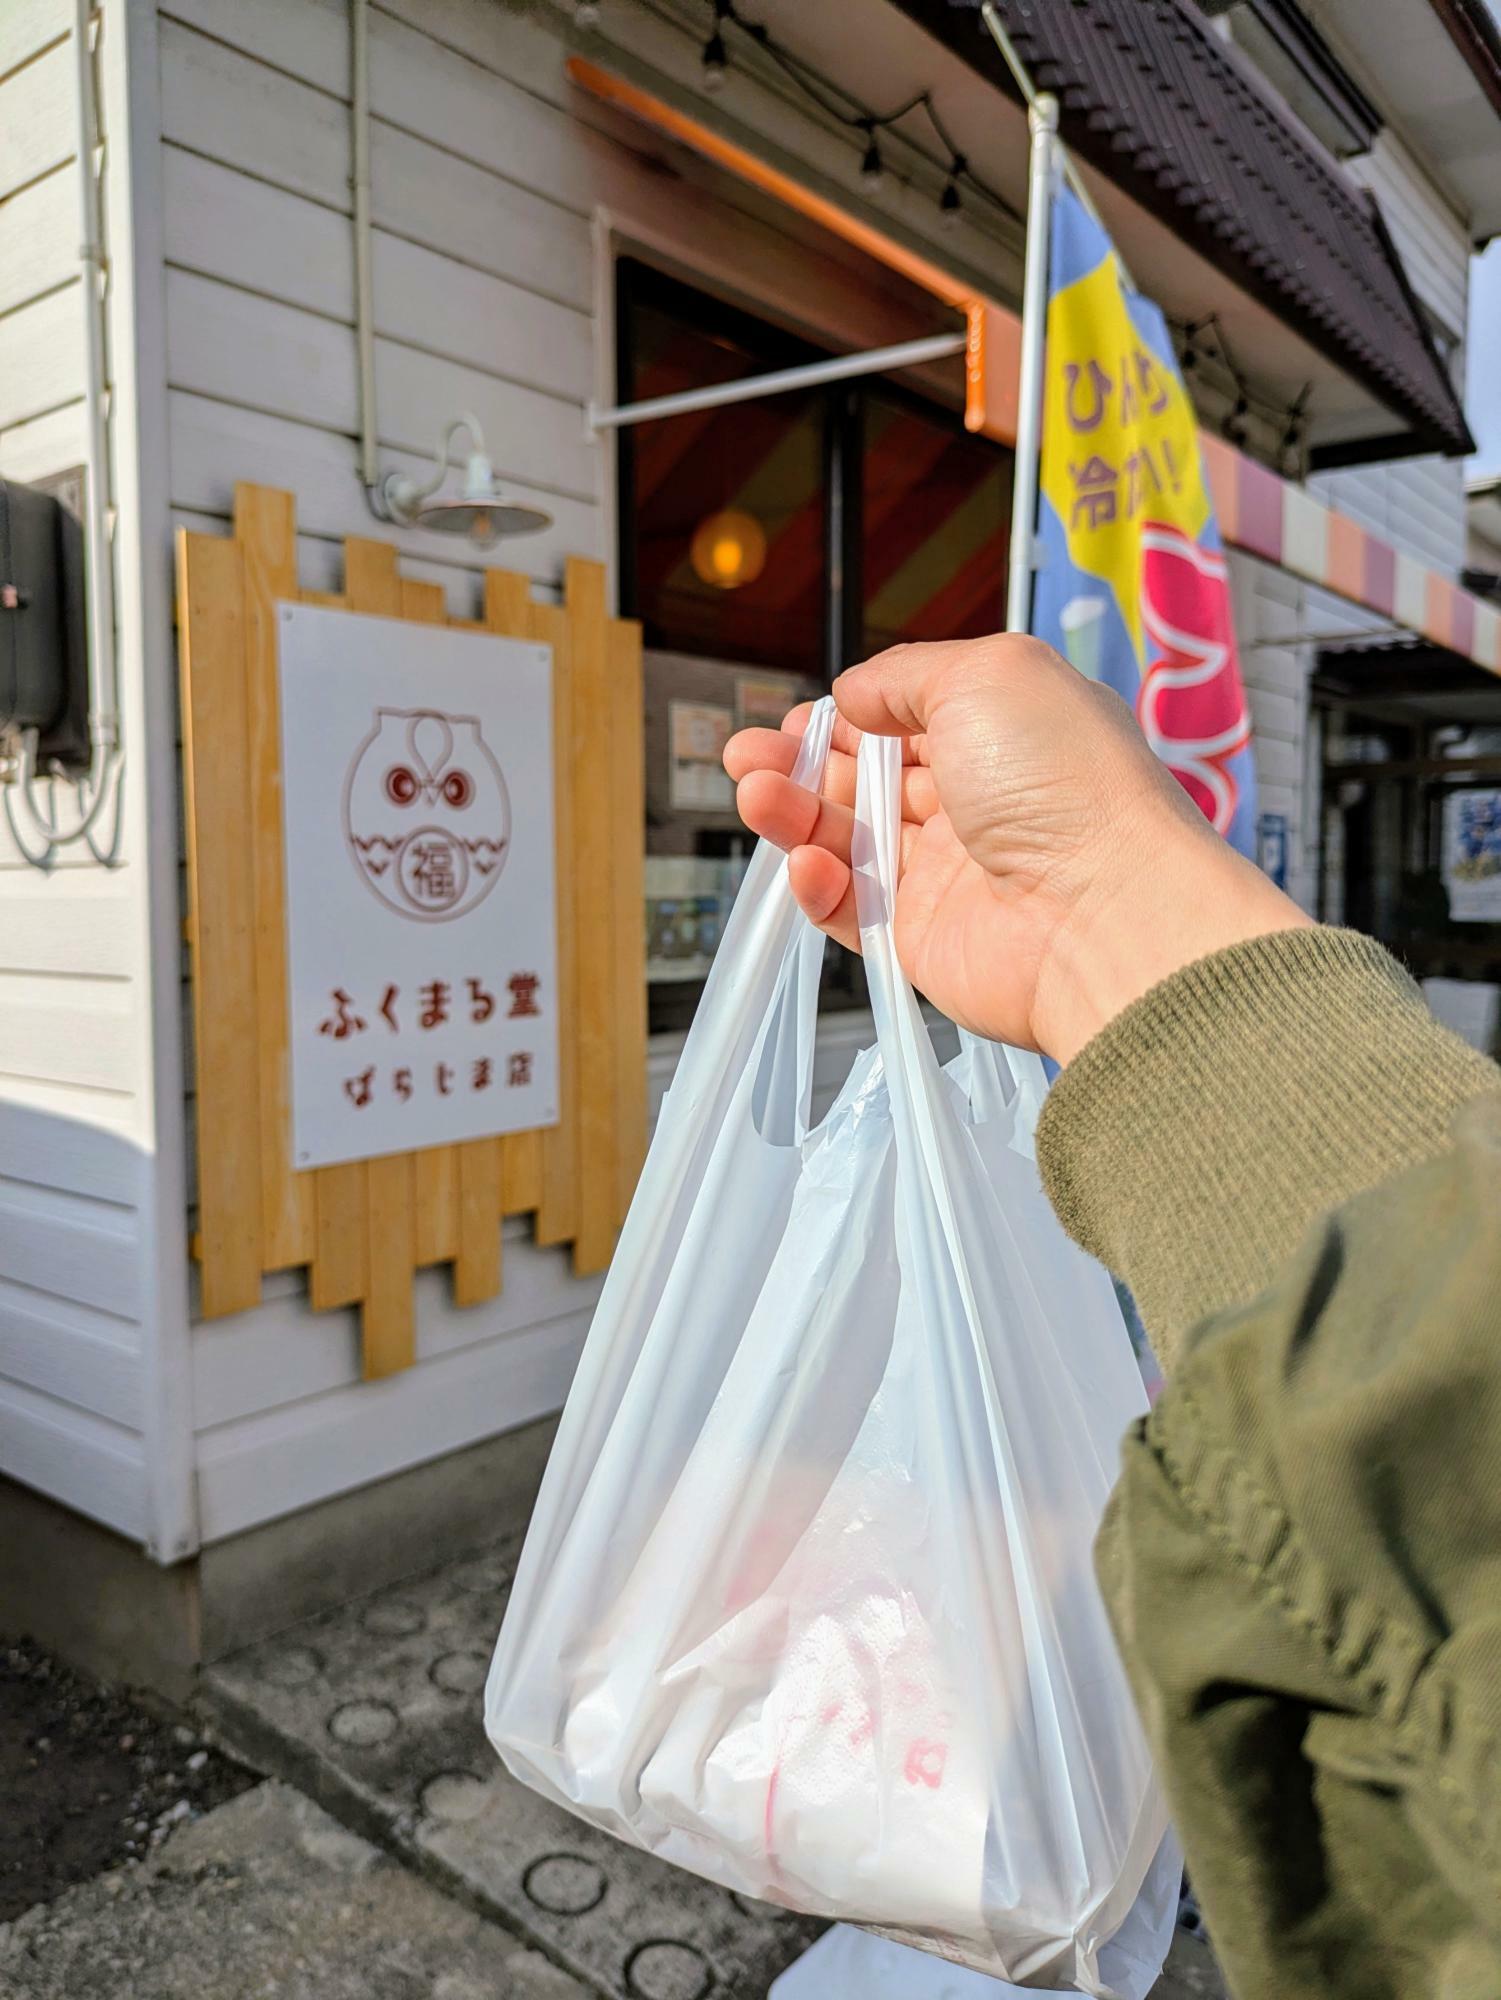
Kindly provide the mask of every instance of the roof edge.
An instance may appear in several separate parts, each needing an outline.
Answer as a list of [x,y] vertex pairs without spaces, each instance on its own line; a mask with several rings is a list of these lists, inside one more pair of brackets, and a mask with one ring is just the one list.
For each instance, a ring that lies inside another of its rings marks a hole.
[[1492,108],[1501,117],[1501,33],[1482,0],[1430,0],[1431,7],[1474,76]]

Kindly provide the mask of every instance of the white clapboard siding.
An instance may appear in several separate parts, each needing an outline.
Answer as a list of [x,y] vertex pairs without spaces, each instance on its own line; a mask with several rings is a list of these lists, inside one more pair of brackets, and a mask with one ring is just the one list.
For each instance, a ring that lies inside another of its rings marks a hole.
[[[170,397],[172,490],[186,525],[202,525],[214,533],[212,522],[188,523],[187,514],[229,520],[235,480],[289,488],[297,494],[299,528],[331,543],[377,531],[358,479],[356,444],[346,436],[177,390]],[[598,506],[591,500],[570,498],[512,478],[507,485],[517,497],[534,502],[553,516],[552,527],[506,544],[503,561],[540,579],[557,577],[566,554],[603,555]],[[493,550],[470,553],[453,537],[418,528],[397,530],[378,528],[407,557],[474,571],[495,559]],[[381,469],[419,477],[431,472],[431,457],[384,448]],[[303,577],[305,588],[330,588],[326,581]],[[403,573],[418,574],[408,562]]]
[[128,977],[133,963],[131,928],[132,912],[126,882],[117,877],[101,886],[99,871],[93,870],[74,878],[63,898],[19,891],[6,902],[3,927],[0,931],[0,982],[8,974],[78,974],[90,977]]
[[83,1306],[69,1305],[0,1276],[0,1376],[131,1429],[140,1429],[139,1329],[133,1322]]
[[[210,1541],[414,1466],[557,1410],[565,1397],[590,1316],[585,1309],[531,1325],[517,1334],[428,1359],[398,1377],[348,1386],[199,1435],[198,1490],[204,1536]],[[420,1276],[417,1308],[419,1328],[442,1308]]]
[[[325,94],[165,17],[160,26],[161,112],[163,137],[234,166],[270,177],[281,187],[349,206],[350,137],[347,107]],[[235,11],[247,24],[259,16],[259,6],[241,6]]]
[[100,1521],[127,1537],[143,1541],[147,1535],[146,1482],[141,1439],[136,1432],[19,1383],[7,1380],[0,1383],[0,1466],[6,1474]]
[[70,1083],[93,1089],[130,1091],[137,1085],[133,988],[127,980],[102,978],[67,978],[17,973],[0,978],[0,1074]]
[[[359,427],[353,328],[189,273],[168,271],[168,361],[170,386],[353,436]],[[451,414],[470,408],[483,425],[498,475],[582,498],[592,497],[598,448],[586,438],[582,403],[386,339],[374,344],[381,438],[393,447],[419,453],[433,450],[435,429]]]
[[[274,1357],[278,1398],[286,1404],[348,1386],[360,1376],[358,1318],[354,1311],[307,1317],[301,1279],[295,1274],[273,1274],[264,1281],[265,1304],[257,1315],[254,1341],[246,1341],[237,1320],[206,1322],[195,1335],[194,1408],[200,1428],[218,1428],[266,1409],[266,1357]],[[505,1225],[503,1290],[497,1297],[460,1314],[431,1309],[439,1304],[446,1279],[436,1271],[419,1275],[418,1350],[424,1360],[510,1337],[558,1314],[560,1299],[567,1310],[591,1310],[603,1281],[598,1276],[574,1283],[567,1275],[567,1251],[536,1247],[520,1219]]]
[[56,410],[76,397],[83,374],[83,327],[80,288],[75,278],[60,289],[27,303],[0,320],[0,435],[8,428]]
[[1424,457],[1316,475],[1309,482],[1310,491],[1319,499],[1356,519],[1362,526],[1449,576],[1457,573],[1464,544],[1464,462]]
[[[147,1483],[142,1455],[144,1253],[139,1211],[148,1201],[158,1156],[144,1138],[138,1073],[148,995],[139,975],[141,877],[125,841],[116,869],[101,868],[82,843],[63,848],[46,871],[28,865],[0,819],[0,1470],[134,1537],[147,1534]],[[80,279],[72,0],[0,0],[0,477],[36,483],[87,463],[83,294]],[[129,149],[108,128],[112,95],[105,85],[106,227],[120,208]],[[114,273],[110,353],[119,360],[129,339],[129,274],[107,237]],[[109,79],[121,56],[124,8],[106,8],[101,18],[100,71]],[[38,783],[38,803],[67,825],[77,813],[70,787]],[[141,782],[141,746],[126,737],[126,783]],[[132,601],[117,577],[117,603]]]
[[36,481],[85,462],[87,448],[86,418],[81,386],[67,403],[39,418],[0,430],[0,476],[24,482]]
[[242,0],[171,0],[163,9],[163,38],[170,22],[182,22],[336,97],[348,98],[350,86],[349,8],[346,0],[259,0],[247,7]]
[[0,83],[0,200],[53,171],[74,154],[75,129],[72,90],[73,69],[70,43],[63,41],[10,72]]
[[0,1108],[0,1179],[60,1193],[81,1195],[122,1209],[139,1203],[152,1161],[141,1149],[132,1128],[130,1100],[123,1095],[45,1080],[7,1079]]
[[510,279],[545,297],[586,310],[590,307],[590,248],[587,218],[558,205],[546,192],[499,181],[493,173],[397,127],[376,120],[372,130],[372,213],[378,226]]
[[1466,325],[1470,245],[1464,220],[1440,194],[1390,128],[1378,134],[1370,152],[1347,163],[1352,176],[1374,194],[1417,296],[1453,335],[1462,335]]
[[77,276],[77,189],[74,175],[66,164],[0,204],[0,315],[54,290]]
[[80,1195],[65,1194],[26,1182],[0,1180],[0,1274],[37,1292],[138,1320],[141,1295],[138,1247],[134,1211]]
[[0,8],[0,80],[25,64],[34,62],[39,54],[68,35],[74,15],[71,0],[7,0]]
[[[266,297],[352,326],[356,315],[352,228],[345,216],[172,147],[164,158],[168,262],[181,270],[223,280]],[[372,245],[377,334],[477,367],[493,367],[498,349],[497,329],[504,329],[505,373],[540,389],[582,404],[589,390],[593,330],[588,315],[410,241],[377,230]]]

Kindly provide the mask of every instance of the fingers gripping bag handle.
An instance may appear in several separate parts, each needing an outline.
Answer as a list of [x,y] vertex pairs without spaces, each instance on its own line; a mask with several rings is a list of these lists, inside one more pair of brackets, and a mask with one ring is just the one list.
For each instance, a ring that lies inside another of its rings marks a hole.
[[1125,1427],[1145,1406],[1107,1278],[1067,1240],[1036,1188],[1014,1202],[984,1145],[985,1101],[1041,1092],[1041,1066],[969,1039],[970,1106],[938,1064],[919,1006],[897,960],[894,921],[901,841],[901,748],[897,740],[869,737],[860,744],[853,864],[858,919],[895,1137],[895,1219],[903,1308],[892,1368],[901,1370],[910,1413],[909,1471],[932,1525],[932,1571],[913,1586],[948,1714],[942,1784],[955,1790],[951,1826],[974,1825],[948,1858],[950,1879],[972,1886],[971,1922],[949,1913],[946,1941],[971,1963],[1021,1982],[1140,2000],[1161,1970],[1177,1898],[1166,1813],[1093,1575],[1092,1547]]
[[[580,1605],[612,1602],[634,1551],[643,1546],[725,1376],[759,1285],[757,1262],[776,1243],[794,1190],[809,1123],[818,987],[826,939],[800,912],[789,887],[786,856],[763,840],[745,873],[672,1081],[661,1105],[650,1147],[582,1352],[531,1522],[487,1687],[487,1727],[511,1769],[561,1796],[576,1797],[578,1775],[564,1769],[556,1713],[559,1664],[575,1652]],[[814,791],[821,786],[835,717],[827,697],[813,707],[791,776]]]

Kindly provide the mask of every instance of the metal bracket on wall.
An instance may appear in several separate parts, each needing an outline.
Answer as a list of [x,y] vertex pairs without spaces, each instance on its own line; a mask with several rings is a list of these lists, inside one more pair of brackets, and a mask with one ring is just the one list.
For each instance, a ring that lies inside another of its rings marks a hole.
[[602,407],[590,401],[586,415],[588,433],[593,434],[646,421],[704,410],[921,364],[963,353],[968,339],[965,331],[936,335],[821,361],[620,406]]

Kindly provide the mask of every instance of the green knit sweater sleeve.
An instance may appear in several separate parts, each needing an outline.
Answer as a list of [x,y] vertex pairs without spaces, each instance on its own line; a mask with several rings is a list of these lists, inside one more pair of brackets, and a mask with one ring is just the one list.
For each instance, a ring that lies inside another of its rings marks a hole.
[[1119,1015],[1068,1065],[1051,1092],[1038,1131],[1038,1162],[1051,1200],[1071,1235],[1130,1286],[1163,1367],[1169,1371],[1187,1330],[1222,1309],[1249,1301],[1267,1285],[1318,1216],[1445,1147],[1455,1112],[1468,1099],[1501,1089],[1501,1071],[1435,1022],[1415,984],[1378,944],[1354,932],[1310,927],[1235,945],[1180,971]]

